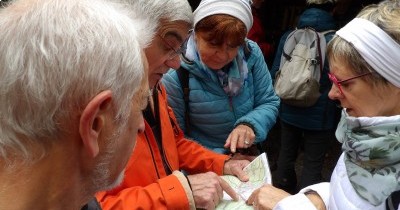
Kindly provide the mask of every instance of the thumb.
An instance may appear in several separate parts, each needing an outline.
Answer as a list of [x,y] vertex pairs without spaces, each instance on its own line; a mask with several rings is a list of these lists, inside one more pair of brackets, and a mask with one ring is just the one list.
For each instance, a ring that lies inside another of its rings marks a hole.
[[243,168],[236,166],[234,167],[232,167],[231,170],[232,174],[238,177],[240,181],[246,182],[249,181],[249,178],[246,172],[242,170],[244,169]]

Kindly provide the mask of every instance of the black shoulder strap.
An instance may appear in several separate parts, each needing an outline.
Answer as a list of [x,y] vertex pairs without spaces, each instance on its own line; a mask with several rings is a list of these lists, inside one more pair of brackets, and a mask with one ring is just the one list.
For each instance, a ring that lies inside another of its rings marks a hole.
[[185,69],[181,67],[180,67],[175,71],[177,71],[177,75],[181,85],[182,90],[184,95],[183,94],[185,105],[185,125],[186,129],[185,129],[187,134],[190,133],[190,127],[189,108],[189,91],[190,93],[189,84],[189,72]]
[[[320,70],[321,75],[323,72],[323,64],[322,59],[323,59],[321,55],[322,55],[320,43],[320,38],[318,34],[316,34],[317,36],[317,43],[318,57],[319,61],[318,59]],[[315,32],[317,33],[316,30]]]
[[246,61],[250,56],[251,54],[251,50],[249,45],[248,40],[245,40],[244,47],[244,53]]
[[315,34],[317,38],[317,52],[318,50],[317,64],[319,64],[320,70],[321,75],[323,71],[322,61],[322,57],[320,42],[320,38],[318,33],[315,29],[311,27],[306,27],[311,30],[315,33]]
[[99,203],[96,198],[94,198],[90,200],[86,205],[81,208],[81,210],[100,210],[102,209]]
[[400,205],[400,191],[396,191],[392,193],[386,200],[386,209],[389,210],[395,210],[399,209]]

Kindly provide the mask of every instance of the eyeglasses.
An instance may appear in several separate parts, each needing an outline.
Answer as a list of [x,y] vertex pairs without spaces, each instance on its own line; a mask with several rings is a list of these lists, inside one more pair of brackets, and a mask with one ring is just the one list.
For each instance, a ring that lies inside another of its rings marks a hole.
[[342,86],[341,84],[357,78],[358,78],[372,74],[374,72],[369,72],[367,73],[366,73],[359,75],[343,80],[339,81],[336,77],[336,76],[330,73],[328,73],[329,78],[332,83],[337,86],[342,96],[343,94],[344,96],[343,91],[341,86]]
[[186,39],[178,49],[176,49],[169,44],[161,35],[157,34],[158,36],[164,43],[169,49],[168,55],[168,59],[171,60],[175,58],[175,57],[180,55],[184,53],[186,49],[186,43],[188,38]]

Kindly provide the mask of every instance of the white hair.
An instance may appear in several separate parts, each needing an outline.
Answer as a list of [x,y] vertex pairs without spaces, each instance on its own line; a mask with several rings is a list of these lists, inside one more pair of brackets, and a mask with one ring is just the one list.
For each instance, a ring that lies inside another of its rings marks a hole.
[[132,10],[140,13],[150,19],[150,21],[159,24],[161,20],[170,21],[183,21],[191,25],[193,24],[193,16],[192,11],[190,5],[187,0],[115,0],[113,1],[121,2],[125,4]]
[[144,76],[144,61],[143,50],[147,45],[151,36],[151,29],[156,27],[143,19],[129,17],[125,11],[113,4],[99,0],[17,0],[7,7],[0,10],[0,154],[0,158],[10,162],[10,156],[19,156],[28,162],[33,156],[30,145],[35,144],[44,148],[41,156],[45,155],[46,147],[51,144],[49,140],[67,132],[66,125],[73,125],[71,119],[76,118],[80,112],[95,95],[104,90],[111,90],[113,94],[113,106],[116,120],[124,126],[129,116],[133,96],[138,89]]

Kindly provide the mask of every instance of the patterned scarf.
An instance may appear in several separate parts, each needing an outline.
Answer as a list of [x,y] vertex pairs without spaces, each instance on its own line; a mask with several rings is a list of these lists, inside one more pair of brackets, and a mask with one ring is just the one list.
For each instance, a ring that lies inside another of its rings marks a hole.
[[248,74],[248,70],[247,63],[245,59],[243,47],[240,47],[237,56],[227,65],[221,69],[216,71],[209,68],[202,62],[198,52],[196,44],[194,40],[195,35],[194,31],[188,41],[186,50],[185,57],[191,61],[196,62],[200,62],[199,68],[203,68],[200,70],[206,74],[204,75],[209,75],[211,71],[211,73],[216,73],[220,84],[223,89],[228,96],[235,96],[239,94],[242,89],[244,82],[247,78]]
[[345,152],[344,160],[349,179],[353,187],[359,196],[376,206],[381,204],[391,193],[400,189],[400,115],[388,117],[350,117],[344,110],[336,132],[337,139],[343,144],[341,149]]

